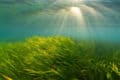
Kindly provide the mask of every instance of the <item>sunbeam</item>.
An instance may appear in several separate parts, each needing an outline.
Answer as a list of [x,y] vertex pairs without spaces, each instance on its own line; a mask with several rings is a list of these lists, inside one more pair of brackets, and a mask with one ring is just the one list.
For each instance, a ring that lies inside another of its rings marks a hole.
[[[106,32],[99,31],[98,29],[103,28],[118,27],[120,25],[120,21],[119,6],[116,2],[113,6],[112,4],[113,3],[109,0],[105,1],[97,0],[92,1],[88,0],[36,0],[31,2],[27,1],[30,3],[32,3],[32,5],[29,5],[23,2],[24,4],[17,2],[14,5],[9,3],[8,7],[7,8],[4,2],[4,4],[0,3],[1,13],[0,13],[4,19],[1,18],[0,21],[1,24],[9,26],[8,24],[11,22],[11,24],[9,25],[16,26],[18,22],[20,26],[25,26],[23,27],[28,28],[28,26],[32,26],[31,29],[34,30],[33,32],[27,31],[31,33],[29,34],[48,35],[53,35],[51,34],[58,35],[63,34],[68,36],[70,35],[73,37],[77,36],[76,35],[81,38],[81,36],[85,36],[90,37],[90,35],[91,35],[98,38],[99,34],[102,36],[101,34]],[[108,29],[109,31],[109,34],[110,35],[115,34],[110,32],[112,32],[112,29]],[[7,19],[5,18],[10,18],[6,20],[9,22],[5,24],[2,23],[4,23],[3,21]],[[22,30],[21,31],[19,29],[18,32],[26,31],[25,30],[27,29],[23,30],[22,29],[22,28],[18,28]],[[10,33],[13,35],[16,35],[12,33]],[[107,32],[106,34],[107,34],[106,38],[108,36]],[[24,7],[25,8],[20,8],[20,7]],[[12,9],[13,8],[15,9]],[[6,10],[3,10],[4,9]],[[7,14],[4,14],[5,13]],[[110,37],[109,38],[110,40]]]
[[77,7],[71,7],[70,9],[72,13],[76,15],[80,15],[81,13],[79,8]]

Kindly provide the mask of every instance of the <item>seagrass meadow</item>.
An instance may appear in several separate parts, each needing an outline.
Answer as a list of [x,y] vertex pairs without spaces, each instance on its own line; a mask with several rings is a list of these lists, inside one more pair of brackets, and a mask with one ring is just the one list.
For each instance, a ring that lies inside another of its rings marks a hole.
[[0,80],[120,80],[120,0],[0,0]]
[[120,52],[120,45],[107,43],[101,44],[93,42],[80,41],[76,41],[70,38],[62,37],[46,37],[48,38],[40,37],[34,37],[32,38],[24,40],[26,41],[20,42],[11,43],[3,44],[0,48],[0,80],[119,80],[120,78]]

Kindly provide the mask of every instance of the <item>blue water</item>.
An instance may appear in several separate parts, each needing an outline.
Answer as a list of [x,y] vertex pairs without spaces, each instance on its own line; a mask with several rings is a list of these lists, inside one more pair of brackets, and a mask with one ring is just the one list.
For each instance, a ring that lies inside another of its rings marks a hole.
[[[0,41],[13,41],[22,40],[28,37],[37,36],[65,36],[72,37],[76,39],[95,40],[101,41],[105,41],[120,42],[120,2],[116,0],[117,1],[111,1],[105,2],[98,0],[100,1],[89,1],[85,0],[85,2],[84,3],[80,3],[72,4],[69,2],[70,0],[63,1],[59,2],[56,0],[56,4],[54,0],[38,0],[32,1],[18,0],[12,1],[14,0],[2,0],[4,1],[0,1]],[[71,15],[69,8],[73,6],[74,6],[80,8],[82,16],[78,20],[78,16],[74,16],[77,14]]]

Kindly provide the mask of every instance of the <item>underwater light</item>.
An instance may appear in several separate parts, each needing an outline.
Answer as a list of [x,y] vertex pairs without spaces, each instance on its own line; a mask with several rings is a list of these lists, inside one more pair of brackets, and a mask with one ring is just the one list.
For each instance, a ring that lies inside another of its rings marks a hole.
[[79,2],[83,0],[81,0],[72,0],[75,2]]
[[84,1],[82,0],[74,0],[71,2],[75,3],[79,3]]
[[80,10],[79,7],[71,7],[70,9],[72,13],[76,14],[80,14]]
[[78,2],[80,0],[74,0],[74,2]]

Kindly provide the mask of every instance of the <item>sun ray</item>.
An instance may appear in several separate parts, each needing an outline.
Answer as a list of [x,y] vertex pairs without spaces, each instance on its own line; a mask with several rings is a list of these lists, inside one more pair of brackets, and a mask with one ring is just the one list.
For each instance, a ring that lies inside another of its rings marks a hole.
[[[28,14],[30,20],[29,20],[27,24],[29,25],[35,22],[35,21],[39,21],[41,17],[42,16],[47,17],[48,15],[51,19],[51,21],[49,21],[49,24],[52,24],[52,26],[56,26],[55,30],[54,28],[55,33],[53,32],[55,35],[64,34],[62,33],[67,32],[67,34],[73,34],[71,33],[72,28],[75,28],[72,30],[74,30],[78,31],[74,33],[80,33],[77,35],[83,35],[87,34],[89,37],[91,33],[92,33],[90,28],[91,26],[95,26],[100,25],[99,26],[107,25],[107,22],[110,22],[108,17],[104,15],[108,14],[106,13],[109,12],[112,14],[116,14],[117,13],[113,10],[100,3],[96,2],[89,5],[82,0],[69,0],[69,3],[73,3],[69,5],[64,5],[65,6],[63,7],[61,7],[62,6],[64,6],[62,5],[60,7],[60,8],[56,8],[58,9],[56,10],[55,11],[53,7],[57,7],[59,6],[55,6],[59,4],[60,5],[62,0],[55,0],[55,2],[53,2],[46,7],[42,10],[40,10],[38,9],[35,13],[35,11],[29,15]],[[46,30],[46,32],[48,32],[51,30]],[[108,12],[103,12],[103,11],[107,11]],[[66,3],[68,0],[64,3],[66,4]],[[95,29],[97,27],[93,28]],[[53,22],[52,20],[53,18]]]
[[60,13],[59,17],[62,19],[58,22],[59,27],[58,25],[59,29],[57,33],[58,35],[61,34],[62,31],[64,30],[65,26],[68,16],[68,12],[64,11],[66,10],[62,10],[58,13]]

